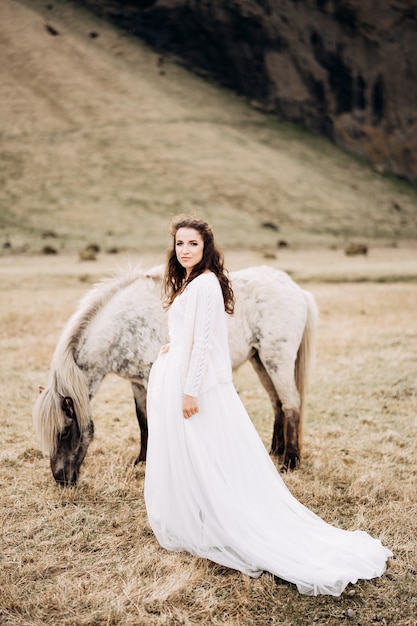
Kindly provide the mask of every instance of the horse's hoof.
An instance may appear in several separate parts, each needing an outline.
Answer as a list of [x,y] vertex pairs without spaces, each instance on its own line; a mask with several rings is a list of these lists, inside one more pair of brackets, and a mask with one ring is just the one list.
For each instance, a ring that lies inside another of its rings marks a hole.
[[297,457],[289,457],[285,459],[283,464],[280,469],[281,472],[284,473],[298,469],[298,468],[300,464],[300,459]]
[[62,488],[68,489],[66,488],[76,487],[77,483],[77,481],[76,481],[57,480],[56,481],[57,485],[58,485]]

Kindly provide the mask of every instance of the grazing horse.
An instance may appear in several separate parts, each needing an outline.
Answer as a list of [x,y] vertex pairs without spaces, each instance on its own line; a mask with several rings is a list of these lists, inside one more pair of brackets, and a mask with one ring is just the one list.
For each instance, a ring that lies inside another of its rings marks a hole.
[[[34,424],[44,451],[50,456],[50,465],[55,480],[63,486],[74,485],[77,481],[80,468],[94,434],[94,426],[91,418],[90,403],[107,373],[115,373],[131,382],[141,436],[141,448],[135,463],[146,460],[147,442],[146,395],[149,372],[162,344],[168,342],[167,317],[161,305],[161,267],[147,272],[131,268],[115,277],[101,282],[88,292],[64,329],[52,359],[49,381],[38,397],[33,410]],[[300,463],[301,428],[307,381],[314,350],[318,311],[312,294],[300,288],[286,273],[268,266],[259,266],[230,273],[236,302],[234,315],[228,316],[230,352],[234,370],[249,359],[269,396],[275,416],[271,454],[283,457],[282,470],[295,469]]]

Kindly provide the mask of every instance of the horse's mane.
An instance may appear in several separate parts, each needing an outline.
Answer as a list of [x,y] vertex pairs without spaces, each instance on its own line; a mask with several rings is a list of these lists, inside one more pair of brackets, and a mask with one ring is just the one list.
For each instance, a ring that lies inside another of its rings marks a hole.
[[148,274],[140,268],[133,266],[128,266],[123,270],[119,269],[113,273],[110,277],[102,279],[91,288],[80,301],[76,311],[68,322],[60,338],[55,351],[52,363],[54,363],[56,358],[60,356],[63,350],[71,349],[73,355],[78,345],[79,339],[84,331],[97,314],[111,299],[115,294],[127,287],[139,278],[148,277]]
[[98,282],[81,300],[76,311],[69,320],[60,337],[52,359],[48,384],[38,397],[33,410],[34,425],[44,451],[50,455],[55,454],[58,433],[62,432],[64,425],[64,415],[62,411],[62,401],[64,397],[72,398],[80,432],[86,428],[90,420],[89,405],[90,399],[86,376],[76,363],[75,356],[80,339],[83,333],[97,314],[111,299],[115,294],[129,286],[139,278],[155,278],[136,266],[129,266],[122,270],[118,270],[111,276]]

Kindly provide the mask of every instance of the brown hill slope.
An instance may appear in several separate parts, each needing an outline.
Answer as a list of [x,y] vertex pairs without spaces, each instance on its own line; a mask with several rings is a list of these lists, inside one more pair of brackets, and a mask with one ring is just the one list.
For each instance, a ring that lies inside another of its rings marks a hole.
[[284,119],[332,140],[336,144],[354,154],[365,158],[379,169],[403,177],[417,186],[417,59],[415,52],[417,41],[417,4],[415,0],[287,0],[204,0],[149,0],[139,2],[120,0],[74,0],[137,35],[158,49],[168,50],[182,58],[188,66],[215,77],[217,81],[256,101],[265,110],[275,112]]
[[223,247],[263,248],[276,245],[277,239],[284,239],[293,244],[336,244],[352,238],[376,239],[380,242],[417,239],[417,195],[411,187],[379,175],[326,142],[286,125],[280,124],[235,97],[185,72],[171,61],[161,65],[157,55],[104,22],[64,2],[46,4],[36,0],[3,0],[0,7],[1,35],[0,98],[0,231],[5,251],[39,251],[47,235],[58,235],[55,245],[70,252],[93,240],[103,246],[139,250],[154,249],[166,244],[166,219],[180,211],[194,211],[208,218],[220,232]]

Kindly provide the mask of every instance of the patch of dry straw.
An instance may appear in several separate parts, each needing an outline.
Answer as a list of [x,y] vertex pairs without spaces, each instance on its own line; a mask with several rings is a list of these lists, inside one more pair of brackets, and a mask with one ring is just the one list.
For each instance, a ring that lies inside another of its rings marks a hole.
[[[54,485],[47,460],[41,457],[32,433],[30,415],[38,384],[43,384],[59,331],[86,286],[71,279],[66,285],[50,287],[34,278],[31,292],[17,281],[9,286],[1,313],[0,342],[3,356],[0,365],[2,403],[0,417],[2,442],[0,508],[2,547],[0,558],[0,622],[6,626],[62,625],[67,626],[214,624],[241,626],[354,623],[416,626],[416,561],[417,511],[415,495],[417,465],[415,441],[416,415],[415,308],[417,285],[310,285],[321,310],[318,352],[304,432],[304,461],[300,470],[283,478],[297,498],[331,523],[347,529],[361,528],[377,536],[396,553],[384,577],[350,587],[340,598],[300,596],[292,585],[266,574],[255,580],[184,553],[170,554],[159,547],[148,526],[143,498],[144,467],[131,467],[138,450],[138,432],[128,384],[115,378],[105,381],[93,405],[97,436],[91,447],[77,488],[64,490]],[[267,446],[273,429],[269,402],[249,366],[244,366],[236,377],[236,385]]]

